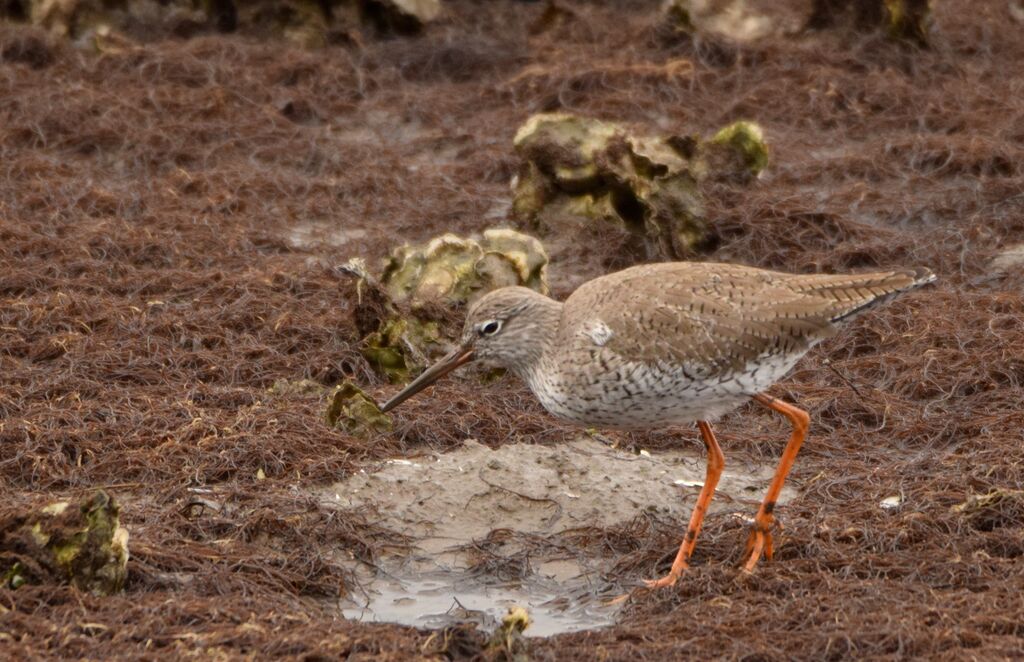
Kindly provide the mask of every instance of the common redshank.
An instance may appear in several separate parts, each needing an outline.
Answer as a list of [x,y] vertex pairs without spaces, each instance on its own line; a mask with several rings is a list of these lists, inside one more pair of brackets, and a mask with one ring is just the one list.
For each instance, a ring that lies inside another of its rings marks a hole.
[[773,554],[772,529],[776,501],[809,428],[809,417],[806,411],[762,393],[786,374],[808,350],[858,314],[901,293],[936,279],[926,267],[849,275],[789,274],[730,264],[680,262],[641,265],[588,281],[562,303],[523,287],[505,287],[484,295],[469,308],[459,345],[383,405],[386,413],[452,370],[474,359],[508,368],[525,381],[547,411],[561,419],[588,426],[633,430],[696,423],[708,452],[707,474],[682,542],[668,575],[645,583],[653,588],[673,585],[687,567],[707,509],[724,466],[724,458],[710,423],[750,399],[787,417],[793,429],[767,493],[756,514],[744,554],[743,569],[751,572],[763,555],[770,560]]

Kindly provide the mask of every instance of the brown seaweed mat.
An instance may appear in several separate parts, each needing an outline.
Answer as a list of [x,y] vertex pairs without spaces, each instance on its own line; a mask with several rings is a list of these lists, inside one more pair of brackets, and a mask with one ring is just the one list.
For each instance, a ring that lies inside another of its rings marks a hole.
[[[451,379],[398,410],[394,432],[364,441],[327,427],[317,389],[273,388],[277,382],[357,380],[379,398],[390,390],[358,352],[353,287],[331,268],[356,255],[374,265],[396,243],[506,223],[515,129],[534,112],[564,110],[634,124],[650,131],[708,132],[738,118],[760,122],[772,149],[769,170],[754,184],[706,183],[712,236],[700,257],[795,271],[836,271],[923,264],[935,269],[940,281],[871,314],[809,356],[773,393],[800,403],[812,413],[811,435],[790,479],[797,494],[782,508],[777,558],[743,581],[735,570],[746,531],[735,517],[709,517],[691,571],[676,588],[632,600],[609,627],[528,640],[530,657],[554,660],[712,658],[737,659],[1004,659],[1024,655],[1024,278],[1020,266],[991,267],[994,257],[1024,237],[1024,29],[1019,1],[937,1],[929,48],[898,44],[870,31],[781,29],[756,41],[672,38],[654,27],[661,2],[537,2],[451,0],[420,36],[388,38],[370,33],[318,51],[234,34],[104,40],[98,52],[20,24],[0,27],[0,521],[57,499],[82,499],[100,486],[119,499],[132,550],[124,594],[99,598],[54,584],[0,589],[0,655],[6,658],[166,659],[167,655],[198,658],[397,659],[483,656],[484,636],[462,625],[439,630],[345,620],[334,602],[359,590],[357,573],[409,544],[366,509],[328,507],[314,492],[381,460],[452,451],[470,437],[492,448],[515,442],[553,447],[578,433],[549,419],[517,380]],[[666,570],[687,517],[651,511],[620,525],[584,527],[518,547],[561,545],[581,559],[610,559],[602,580],[614,590]],[[620,231],[597,228],[570,239],[551,237],[553,290],[562,297],[580,280],[636,261]],[[786,440],[785,422],[746,407],[718,425],[729,468],[772,463]],[[619,447],[662,452],[698,445],[695,430],[623,435]],[[531,563],[494,557],[493,535],[473,552],[484,574],[527,575]],[[796,25],[809,3],[793,1],[775,12]]]

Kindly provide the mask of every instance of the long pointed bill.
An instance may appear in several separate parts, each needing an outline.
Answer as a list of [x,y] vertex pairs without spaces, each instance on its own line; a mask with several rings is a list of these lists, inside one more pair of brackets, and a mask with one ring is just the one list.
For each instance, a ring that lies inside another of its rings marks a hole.
[[459,347],[441,359],[422,373],[402,390],[381,406],[381,412],[387,412],[394,408],[431,384],[441,377],[469,361],[473,358],[473,348]]

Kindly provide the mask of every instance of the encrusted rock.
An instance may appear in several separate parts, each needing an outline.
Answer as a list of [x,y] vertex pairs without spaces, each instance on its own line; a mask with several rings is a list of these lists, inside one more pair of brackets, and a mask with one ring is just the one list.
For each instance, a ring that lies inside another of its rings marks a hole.
[[814,0],[811,16],[808,21],[808,27],[814,29],[830,28],[845,23],[852,23],[854,28],[862,31],[883,29],[890,38],[923,46],[927,45],[932,20],[931,15],[931,0]]
[[407,382],[413,372],[419,372],[428,362],[427,358],[430,348],[440,343],[440,332],[436,322],[420,320],[414,316],[395,316],[384,321],[378,330],[363,338],[361,352],[377,372],[381,374],[393,383]]
[[174,35],[179,37],[211,32],[241,32],[257,38],[280,38],[308,47],[319,47],[337,41],[349,41],[361,20],[389,33],[415,33],[437,17],[441,10],[440,0],[46,0],[24,0],[20,2],[0,3],[0,17],[26,21],[44,28],[55,36],[68,38],[105,50],[126,38],[122,34],[138,39],[152,39]]
[[628,230],[643,241],[648,259],[688,257],[705,238],[706,230],[699,181],[711,175],[758,174],[767,163],[767,147],[756,125],[743,121],[727,127],[708,142],[693,136],[649,136],[632,134],[620,125],[564,113],[544,113],[530,117],[517,132],[513,145],[523,161],[514,182],[513,215],[527,227],[535,231],[572,233],[584,221],[610,222]]
[[680,36],[693,36],[699,33],[707,35],[718,35],[736,42],[744,42],[756,40],[778,31],[773,15],[760,11],[747,0],[666,0],[662,7],[662,18],[660,28],[664,31]]
[[341,268],[342,272],[356,277],[356,324],[362,334],[361,352],[378,373],[395,383],[406,381],[428,363],[430,356],[445,349],[438,313],[451,306],[464,304],[492,289],[512,285],[525,286],[547,294],[546,269],[548,258],[542,244],[536,238],[508,229],[490,229],[477,238],[444,234],[420,246],[404,245],[396,248],[386,262],[381,280],[374,279],[359,260],[355,260]]
[[738,121],[719,130],[706,144],[706,152],[709,160],[710,172],[722,176],[739,178],[756,177],[767,167],[769,160],[769,150],[760,127],[752,122]]
[[329,425],[338,427],[349,432],[365,436],[377,433],[382,433],[390,431],[392,427],[391,417],[381,412],[376,403],[362,390],[351,382],[346,381],[334,389],[330,396],[325,418]]
[[35,513],[13,517],[0,525],[0,581],[4,587],[15,588],[25,583],[69,583],[81,590],[104,596],[115,593],[123,588],[127,575],[128,531],[119,525],[119,506],[103,491],[98,491],[90,498],[77,505],[64,501],[53,503]]
[[411,34],[420,31],[426,23],[433,21],[440,14],[441,6],[440,0],[362,0],[361,4],[363,15],[383,31]]
[[541,242],[530,236],[508,229],[491,229],[484,232],[482,239],[464,238],[451,234],[441,235],[420,246],[405,245],[395,249],[387,263],[381,280],[395,301],[408,301],[414,306],[426,302],[465,303],[486,292],[504,286],[519,285],[528,287],[547,294],[546,267],[549,259]]

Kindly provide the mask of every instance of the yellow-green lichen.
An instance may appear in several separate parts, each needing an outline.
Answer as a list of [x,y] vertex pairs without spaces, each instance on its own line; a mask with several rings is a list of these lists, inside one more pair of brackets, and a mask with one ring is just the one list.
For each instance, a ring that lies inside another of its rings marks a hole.
[[532,621],[526,609],[519,606],[512,606],[508,610],[501,623],[492,634],[486,646],[487,659],[502,659],[514,662],[525,662],[529,659],[526,641],[523,636],[523,632],[528,628]]
[[19,562],[14,562],[0,578],[0,587],[14,589],[18,588],[26,583],[24,566]]
[[105,492],[99,491],[76,507],[65,501],[53,503],[32,514],[20,528],[8,533],[7,538],[17,551],[33,560],[31,577],[19,563],[12,564],[4,574],[2,583],[14,587],[28,581],[52,581],[69,583],[79,589],[101,595],[108,595],[121,590],[127,577],[128,533],[119,523],[119,507]]
[[49,535],[43,531],[41,523],[37,522],[30,526],[29,532],[36,544],[42,547],[48,544],[50,539]]
[[769,148],[764,138],[762,129],[757,124],[747,121],[737,121],[721,129],[710,139],[709,143],[732,150],[749,173],[754,176],[758,176],[767,166],[769,161]]
[[927,44],[931,21],[931,0],[883,0],[886,14],[886,28],[890,38],[913,42],[923,46]]
[[67,570],[69,575],[71,574],[71,564],[81,551],[82,545],[87,537],[83,531],[73,536],[65,542],[60,544],[54,544],[52,549],[56,563]]

